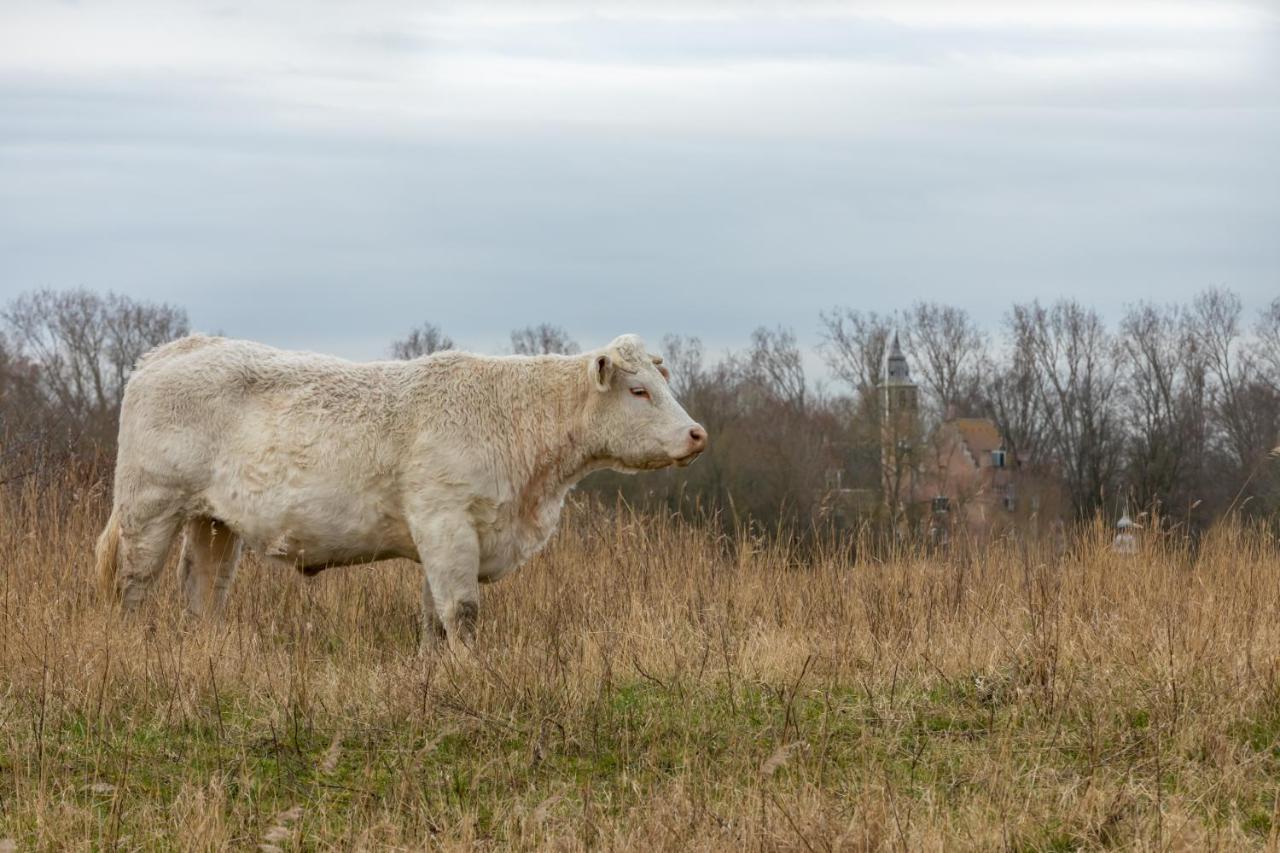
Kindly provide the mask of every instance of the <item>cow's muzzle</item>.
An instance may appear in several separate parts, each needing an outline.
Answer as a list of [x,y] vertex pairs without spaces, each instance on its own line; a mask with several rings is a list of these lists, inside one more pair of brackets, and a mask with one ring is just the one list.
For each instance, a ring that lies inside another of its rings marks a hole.
[[674,463],[679,467],[686,467],[694,461],[708,447],[708,437],[705,429],[700,425],[694,424],[687,432],[687,452],[683,455],[674,457]]

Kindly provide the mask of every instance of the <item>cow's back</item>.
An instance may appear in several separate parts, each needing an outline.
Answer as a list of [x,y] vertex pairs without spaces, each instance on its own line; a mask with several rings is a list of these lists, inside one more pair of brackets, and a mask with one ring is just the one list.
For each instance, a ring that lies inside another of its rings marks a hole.
[[126,387],[124,419],[145,416],[154,427],[167,420],[204,422],[211,416],[218,419],[231,408],[262,406],[287,414],[370,423],[384,418],[408,380],[408,365],[403,362],[356,363],[327,355],[282,350],[253,342],[198,335],[194,335],[160,346],[143,357]]
[[121,418],[120,444],[121,462],[172,467],[174,476],[202,478],[220,465],[252,465],[256,459],[296,467],[340,450],[348,455],[365,451],[384,458],[399,441],[398,408],[409,365],[397,362],[355,363],[324,355],[284,351],[251,342],[204,336],[190,336],[159,347],[144,357],[127,385]]
[[360,530],[375,530],[388,537],[387,520],[396,514],[398,474],[408,431],[401,413],[404,390],[416,373],[408,362],[355,363],[324,355],[284,351],[246,341],[194,336],[162,346],[144,358],[128,384],[122,412],[116,487],[159,482],[181,494],[186,514],[204,514],[223,520],[263,553],[290,554],[290,531],[316,540],[316,528],[335,541],[357,540]]

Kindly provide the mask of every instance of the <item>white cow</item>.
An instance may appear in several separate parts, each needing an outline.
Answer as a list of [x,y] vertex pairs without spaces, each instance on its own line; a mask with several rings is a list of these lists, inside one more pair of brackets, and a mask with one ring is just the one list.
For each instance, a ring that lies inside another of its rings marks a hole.
[[446,634],[451,641],[471,639],[478,609],[478,584],[498,579],[537,552],[555,530],[567,491],[587,473],[606,467],[628,472],[688,464],[707,447],[707,434],[685,412],[668,389],[666,370],[635,335],[622,335],[606,347],[579,356],[493,357],[448,351],[410,361],[355,363],[328,356],[279,350],[250,342],[195,335],[161,346],[144,357],[127,385],[122,408],[113,510],[96,548],[99,577],[129,610],[137,606],[162,566],[179,527],[184,529],[180,574],[188,608],[197,614],[221,608],[243,544],[311,575],[326,568],[396,557],[418,560],[424,566],[424,640]]

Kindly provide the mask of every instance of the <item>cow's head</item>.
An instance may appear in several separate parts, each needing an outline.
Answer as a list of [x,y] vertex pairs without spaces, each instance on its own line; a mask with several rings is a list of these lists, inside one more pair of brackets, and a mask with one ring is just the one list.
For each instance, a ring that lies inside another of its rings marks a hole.
[[641,339],[634,335],[622,335],[605,347],[587,354],[588,383],[591,389],[588,416],[593,443],[611,466],[625,472],[688,465],[707,447],[707,433],[701,425],[693,421],[676,400],[667,382],[669,374],[660,357],[648,354]]

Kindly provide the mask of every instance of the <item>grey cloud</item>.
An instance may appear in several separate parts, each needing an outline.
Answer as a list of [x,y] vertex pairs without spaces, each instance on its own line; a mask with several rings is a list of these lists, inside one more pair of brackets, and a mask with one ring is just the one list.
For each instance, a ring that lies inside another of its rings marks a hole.
[[[1047,88],[978,71],[958,82],[950,72],[934,77],[943,97],[859,124],[859,107],[839,90],[797,93],[840,115],[833,125],[785,131],[762,102],[757,134],[714,127],[637,129],[565,121],[489,122],[442,118],[391,129],[378,123],[301,121],[239,81],[147,77],[98,80],[32,75],[0,77],[0,300],[32,287],[89,286],[182,303],[200,328],[364,357],[381,355],[390,339],[428,318],[463,344],[499,350],[509,328],[546,320],[563,324],[586,346],[628,329],[655,339],[667,331],[702,335],[714,349],[742,342],[755,324],[791,324],[812,344],[819,310],[840,303],[886,311],[924,297],[956,303],[993,324],[1012,300],[1073,295],[1111,312],[1131,300],[1185,298],[1205,285],[1231,285],[1253,306],[1276,295],[1280,261],[1277,147],[1276,78],[1084,80]],[[676,27],[668,57],[882,55],[919,63],[951,43],[940,35],[874,27],[767,39],[744,32],[715,47],[711,30],[654,24],[639,42],[657,44]],[[565,39],[622,63],[660,63],[662,54],[627,52],[624,26],[588,21]],[[1044,55],[1053,36],[1004,34],[987,37],[989,51],[1014,38],[1019,54]],[[530,51],[558,55],[554,37]],[[391,38],[382,50],[415,49]]]
[[860,15],[773,15],[691,19],[644,19],[587,15],[569,20],[520,21],[492,27],[481,39],[454,37],[447,25],[426,26],[421,33],[390,32],[355,37],[361,41],[371,40],[399,51],[446,50],[485,51],[503,55],[593,62],[706,64],[758,60],[856,60],[908,65],[946,65],[961,57],[992,54],[1035,57],[1075,57],[1152,48],[1173,49],[1248,48],[1257,34],[1241,30],[1172,32],[1129,30],[1115,32],[1066,26],[1035,28],[1009,25],[980,28],[948,26],[909,26],[882,18]]

